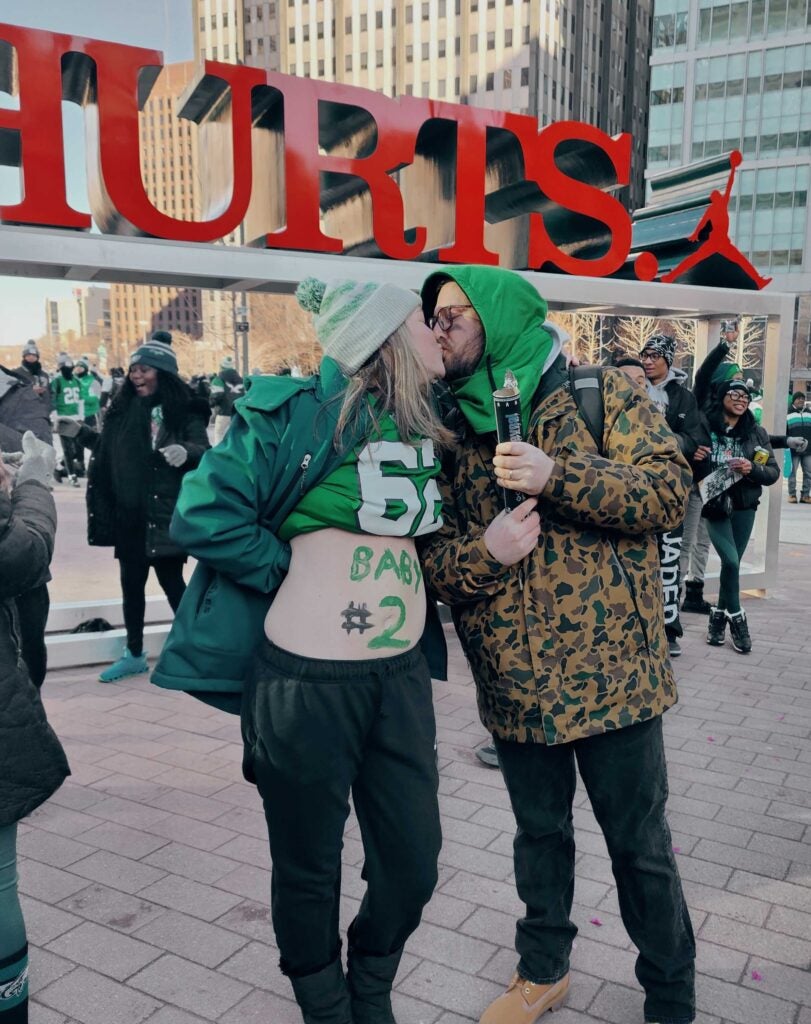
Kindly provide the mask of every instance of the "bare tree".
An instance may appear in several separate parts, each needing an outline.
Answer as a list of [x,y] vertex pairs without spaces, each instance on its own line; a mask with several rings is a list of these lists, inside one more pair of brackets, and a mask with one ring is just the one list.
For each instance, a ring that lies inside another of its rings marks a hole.
[[293,296],[252,293],[249,298],[250,346],[252,364],[258,366],[263,372],[272,373],[294,369],[304,374],[312,373],[317,369],[322,353],[315,334],[309,314],[300,307]]
[[661,331],[661,323],[658,318],[649,316],[630,316],[615,318],[615,333],[617,340],[617,347],[630,355],[637,356],[642,349],[646,340],[654,334]]
[[549,319],[569,334],[570,340],[566,347],[581,363],[594,364],[601,363],[612,345],[603,343],[602,317],[598,314],[579,312],[560,312],[556,311],[549,314]]
[[739,320],[738,326],[739,334],[737,342],[737,351],[736,360],[742,369],[757,368],[762,366],[765,338],[765,319],[748,316],[742,316]]

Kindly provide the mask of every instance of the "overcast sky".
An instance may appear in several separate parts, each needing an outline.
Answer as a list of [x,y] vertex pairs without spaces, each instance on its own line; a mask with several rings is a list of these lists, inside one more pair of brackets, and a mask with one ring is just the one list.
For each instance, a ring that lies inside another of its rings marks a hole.
[[[162,50],[166,62],[186,60],[194,57],[190,0],[32,0],[0,0],[0,22],[115,41]],[[25,339],[43,334],[45,330],[44,299],[68,296],[77,283],[0,277],[0,345],[21,344]],[[76,105],[65,104],[65,129],[69,201],[76,209],[89,212],[86,184],[82,114]],[[19,172],[15,169],[0,167],[0,206],[20,202]],[[16,105],[16,101],[0,91],[0,106]]]

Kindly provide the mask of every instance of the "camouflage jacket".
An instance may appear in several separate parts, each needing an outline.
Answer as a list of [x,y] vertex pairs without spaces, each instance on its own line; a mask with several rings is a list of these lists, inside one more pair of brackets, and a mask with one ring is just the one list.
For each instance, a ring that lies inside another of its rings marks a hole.
[[490,557],[482,535],[502,506],[492,471],[495,437],[468,434],[447,461],[441,480],[444,527],[420,543],[426,581],[435,596],[449,606],[476,683],[480,715],[485,728],[503,739],[558,744],[620,728],[662,713],[677,700],[665,637],[656,532],[673,529],[683,518],[692,475],[674,436],[644,391],[630,384],[620,371],[607,371],[604,376],[605,458],[600,456],[571,396],[566,375],[556,366],[543,376],[555,378],[535,405],[530,422],[530,438],[557,462],[539,501],[542,531],[536,549],[520,564],[507,568]]

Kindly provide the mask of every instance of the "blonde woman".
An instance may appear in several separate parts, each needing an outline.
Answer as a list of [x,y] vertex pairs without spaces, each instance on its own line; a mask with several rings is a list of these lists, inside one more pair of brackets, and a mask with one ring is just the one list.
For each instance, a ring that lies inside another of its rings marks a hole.
[[[264,801],[273,866],[272,915],[281,960],[307,1024],[392,1024],[390,992],[404,946],[435,886],[440,836],[430,674],[420,646],[427,606],[414,540],[441,527],[437,448],[453,440],[435,415],[430,383],[444,373],[440,348],[425,323],[417,295],[395,286],[347,281],[327,286],[311,279],[298,288],[299,302],[312,313],[324,354],[318,388],[319,414],[305,420],[292,409],[276,420],[262,418],[262,381],[257,382],[240,404],[224,443],[206,454],[199,469],[188,478],[177,509],[172,533],[185,549],[238,582],[267,593],[278,587],[264,623],[265,637],[241,701],[246,776],[257,785]],[[338,920],[343,836],[351,792],[364,843],[366,892],[348,932],[348,974],[343,974]],[[313,447],[301,462],[300,499],[274,535],[261,517],[287,469],[279,464],[285,431],[307,432]],[[307,468],[318,465],[325,446],[338,452],[335,467],[313,487],[307,483]],[[336,427],[324,436],[325,411],[337,410]]]

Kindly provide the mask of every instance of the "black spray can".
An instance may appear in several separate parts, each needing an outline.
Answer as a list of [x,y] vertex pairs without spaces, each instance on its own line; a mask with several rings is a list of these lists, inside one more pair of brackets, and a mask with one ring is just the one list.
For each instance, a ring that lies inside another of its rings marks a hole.
[[[508,369],[505,374],[504,386],[493,392],[497,439],[498,443],[523,440],[520,401],[520,394],[516,378]],[[506,511],[511,511],[527,499],[526,494],[499,486]]]

